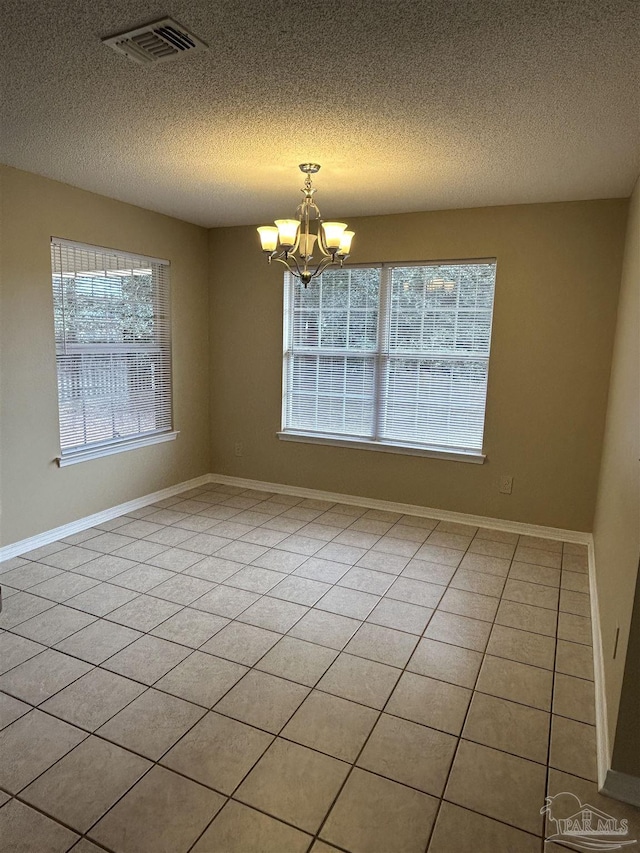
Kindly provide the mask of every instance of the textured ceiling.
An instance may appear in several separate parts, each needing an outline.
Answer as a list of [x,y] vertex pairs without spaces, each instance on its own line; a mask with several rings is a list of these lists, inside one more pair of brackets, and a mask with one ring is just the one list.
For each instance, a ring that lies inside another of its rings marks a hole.
[[[636,0],[254,0],[54,0],[44,3],[2,0],[0,162],[207,226],[261,222],[293,214],[302,181],[296,164],[310,160],[323,164],[315,183],[324,218],[406,211],[620,196],[628,195],[640,169],[640,3]],[[103,45],[100,38],[159,18],[169,14],[209,44],[211,51],[157,66],[139,66]]]

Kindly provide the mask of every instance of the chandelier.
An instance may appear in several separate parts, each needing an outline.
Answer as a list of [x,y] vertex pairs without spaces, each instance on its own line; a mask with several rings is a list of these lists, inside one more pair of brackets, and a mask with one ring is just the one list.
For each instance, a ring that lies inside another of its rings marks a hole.
[[[258,226],[262,249],[267,256],[269,264],[273,260],[284,264],[291,274],[300,279],[306,288],[310,280],[332,265],[342,265],[349,254],[354,231],[347,231],[346,223],[334,222],[322,222],[320,211],[313,198],[316,191],[312,186],[311,175],[319,171],[320,165],[312,163],[303,163],[298,167],[306,175],[304,185],[301,191],[305,197],[296,210],[296,219],[287,219],[275,220],[275,226]],[[314,252],[316,248],[320,257],[314,261]],[[312,223],[316,233],[312,233]]]

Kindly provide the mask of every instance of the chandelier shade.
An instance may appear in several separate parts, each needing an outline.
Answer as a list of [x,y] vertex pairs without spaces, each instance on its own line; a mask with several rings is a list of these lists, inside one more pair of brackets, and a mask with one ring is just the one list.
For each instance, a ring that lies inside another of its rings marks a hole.
[[258,227],[262,250],[267,256],[269,264],[274,260],[282,264],[306,286],[316,276],[320,275],[329,265],[342,265],[345,259],[349,256],[354,232],[347,230],[347,224],[339,222],[323,222],[319,209],[314,200],[315,188],[312,187],[311,175],[317,173],[321,167],[317,164],[306,163],[299,166],[300,170],[306,175],[303,190],[303,200],[296,210],[296,219],[278,219],[273,226],[262,226]]

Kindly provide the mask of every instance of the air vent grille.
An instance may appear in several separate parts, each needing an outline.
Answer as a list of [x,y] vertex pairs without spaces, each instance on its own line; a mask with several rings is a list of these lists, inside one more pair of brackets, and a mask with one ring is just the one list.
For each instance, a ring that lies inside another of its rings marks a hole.
[[144,64],[163,62],[179,58],[187,53],[192,53],[208,49],[207,45],[175,21],[169,18],[164,18],[141,27],[109,37],[103,38],[102,42],[137,63]]

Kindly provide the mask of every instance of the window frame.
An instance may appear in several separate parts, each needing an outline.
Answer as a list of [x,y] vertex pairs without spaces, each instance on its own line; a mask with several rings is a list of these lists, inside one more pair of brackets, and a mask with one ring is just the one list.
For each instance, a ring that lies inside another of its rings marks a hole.
[[[281,428],[276,434],[279,440],[377,451],[406,455],[430,457],[453,461],[483,464],[487,458],[484,447],[487,414],[488,386],[495,302],[495,284],[497,277],[497,259],[493,257],[480,258],[450,259],[422,261],[399,261],[343,265],[345,269],[381,269],[378,309],[377,347],[369,353],[365,350],[356,352],[361,357],[373,357],[375,366],[375,388],[373,397],[374,419],[374,435],[379,435],[379,424],[383,416],[382,402],[385,371],[392,357],[388,350],[388,338],[391,314],[391,299],[390,290],[392,269],[397,268],[489,264],[494,266],[494,290],[490,315],[488,352],[486,356],[487,368],[487,389],[484,400],[481,450],[453,446],[447,447],[389,439],[368,438],[358,435],[338,434],[284,427],[287,421],[288,389],[290,378],[289,358],[292,353],[292,329],[294,288],[298,281],[287,271],[284,275],[282,398]],[[353,350],[340,351],[340,355],[355,354]],[[317,348],[313,354],[322,355],[322,348]]]
[[[112,255],[148,264],[152,272],[154,309],[164,311],[166,330],[164,337],[160,334],[149,342],[99,343],[86,343],[69,340],[65,337],[61,345],[55,333],[55,354],[58,415],[58,436],[60,443],[60,455],[54,459],[60,468],[66,466],[176,439],[180,432],[174,429],[172,336],[171,315],[170,261],[124,250],[84,243],[52,236],[50,240],[52,259],[51,279],[54,292],[56,271],[53,262],[53,256],[58,246],[64,249],[76,249],[97,255]],[[61,357],[101,354],[137,354],[147,352],[163,357],[168,365],[169,377],[162,389],[156,389],[159,396],[163,391],[168,394],[168,405],[165,397],[165,413],[168,409],[170,427],[87,442],[63,449],[62,444],[60,410],[60,365]],[[157,270],[166,267],[164,283]],[[55,302],[53,316],[56,323]]]

